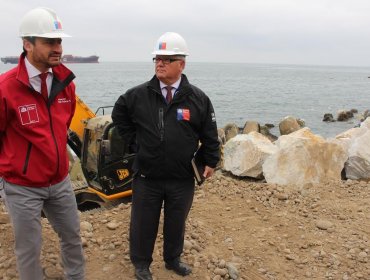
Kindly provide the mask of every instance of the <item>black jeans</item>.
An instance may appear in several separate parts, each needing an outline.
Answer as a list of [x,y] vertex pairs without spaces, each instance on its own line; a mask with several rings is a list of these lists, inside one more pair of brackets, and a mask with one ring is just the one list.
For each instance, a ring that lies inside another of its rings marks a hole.
[[150,179],[138,177],[133,180],[132,188],[133,192],[130,231],[130,254],[131,260],[135,267],[149,267],[152,261],[152,255],[158,231],[158,228],[162,206],[164,207],[164,220],[163,231],[164,241],[163,256],[165,262],[171,262],[180,257],[183,250],[185,229],[185,223],[193,201],[194,191],[194,178],[182,179]]

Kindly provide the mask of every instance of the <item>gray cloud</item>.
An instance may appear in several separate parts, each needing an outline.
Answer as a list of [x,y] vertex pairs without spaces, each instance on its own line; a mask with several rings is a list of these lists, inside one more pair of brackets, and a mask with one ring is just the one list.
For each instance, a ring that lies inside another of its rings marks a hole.
[[162,0],[152,1],[148,0],[124,1],[109,0],[103,1],[94,0],[86,1],[65,0],[55,3],[50,1],[2,0],[2,16],[0,20],[0,30],[2,37],[1,56],[18,55],[21,50],[21,43],[18,37],[18,28],[21,18],[29,9],[40,6],[47,6],[54,9],[62,19],[65,31],[74,37],[64,41],[64,52],[79,55],[98,54],[102,61],[146,61],[150,59],[153,46],[159,36],[166,31],[174,31],[180,33],[187,41],[191,54],[189,61],[196,61],[313,64],[348,65],[369,65],[370,32],[370,2],[363,0],[262,0],[255,1],[249,0],[212,1],[208,0]]

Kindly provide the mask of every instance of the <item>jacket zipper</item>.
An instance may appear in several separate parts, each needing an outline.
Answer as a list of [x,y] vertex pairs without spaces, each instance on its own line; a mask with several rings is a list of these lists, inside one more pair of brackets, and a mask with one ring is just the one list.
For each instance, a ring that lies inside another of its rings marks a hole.
[[29,141],[28,146],[26,156],[24,164],[22,173],[25,174],[27,173],[28,165],[31,151],[32,147],[32,143],[30,142]]
[[60,158],[59,151],[57,143],[54,132],[53,127],[51,114],[50,109],[50,95],[47,101],[43,98],[42,98],[43,100],[46,104],[47,109],[48,113],[50,129],[55,146],[57,154],[57,166],[55,174],[55,177],[58,173],[60,162]]
[[164,138],[164,111],[162,107],[160,108],[159,109],[159,124],[158,124],[160,132],[160,141],[163,142]]
[[58,146],[55,136],[53,128],[53,124],[50,110],[51,104],[50,102],[51,94],[50,94],[48,99],[46,101],[43,97],[43,99],[46,104],[48,113],[50,129],[55,146],[57,155],[57,165],[56,169],[55,176],[57,176],[59,168],[60,168],[60,158]]
[[59,151],[57,143],[54,132],[53,127],[51,115],[50,111],[50,107],[48,105],[47,107],[48,111],[49,119],[50,128],[52,136],[55,146],[57,154],[57,166],[55,175],[59,174],[58,173],[60,162],[60,158]]

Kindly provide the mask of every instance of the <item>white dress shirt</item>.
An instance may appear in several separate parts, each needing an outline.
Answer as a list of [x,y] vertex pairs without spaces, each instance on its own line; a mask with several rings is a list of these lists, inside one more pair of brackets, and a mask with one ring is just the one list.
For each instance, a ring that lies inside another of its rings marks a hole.
[[173,98],[176,93],[178,89],[181,82],[181,76],[180,79],[176,81],[176,82],[171,85],[168,85],[164,84],[161,80],[160,82],[160,86],[163,97],[166,99],[167,91],[166,87],[168,86],[172,86],[172,96]]
[[[27,71],[29,77],[29,81],[34,90],[35,90],[41,94],[41,79],[38,75],[42,73],[28,61],[27,57],[25,57],[25,63]],[[51,85],[52,85],[53,73],[51,68],[49,68],[47,72],[49,73],[46,81],[48,91],[48,95],[50,95]]]

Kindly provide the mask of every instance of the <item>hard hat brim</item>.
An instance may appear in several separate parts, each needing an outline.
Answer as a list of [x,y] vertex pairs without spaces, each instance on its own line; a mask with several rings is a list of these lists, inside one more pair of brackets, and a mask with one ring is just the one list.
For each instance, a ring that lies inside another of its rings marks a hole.
[[167,56],[175,55],[179,55],[188,56],[188,53],[183,52],[179,52],[164,50],[159,50],[152,52],[152,55],[169,55]]
[[73,37],[63,32],[53,32],[53,33],[35,34],[23,34],[19,37],[33,37],[50,38],[62,38]]

